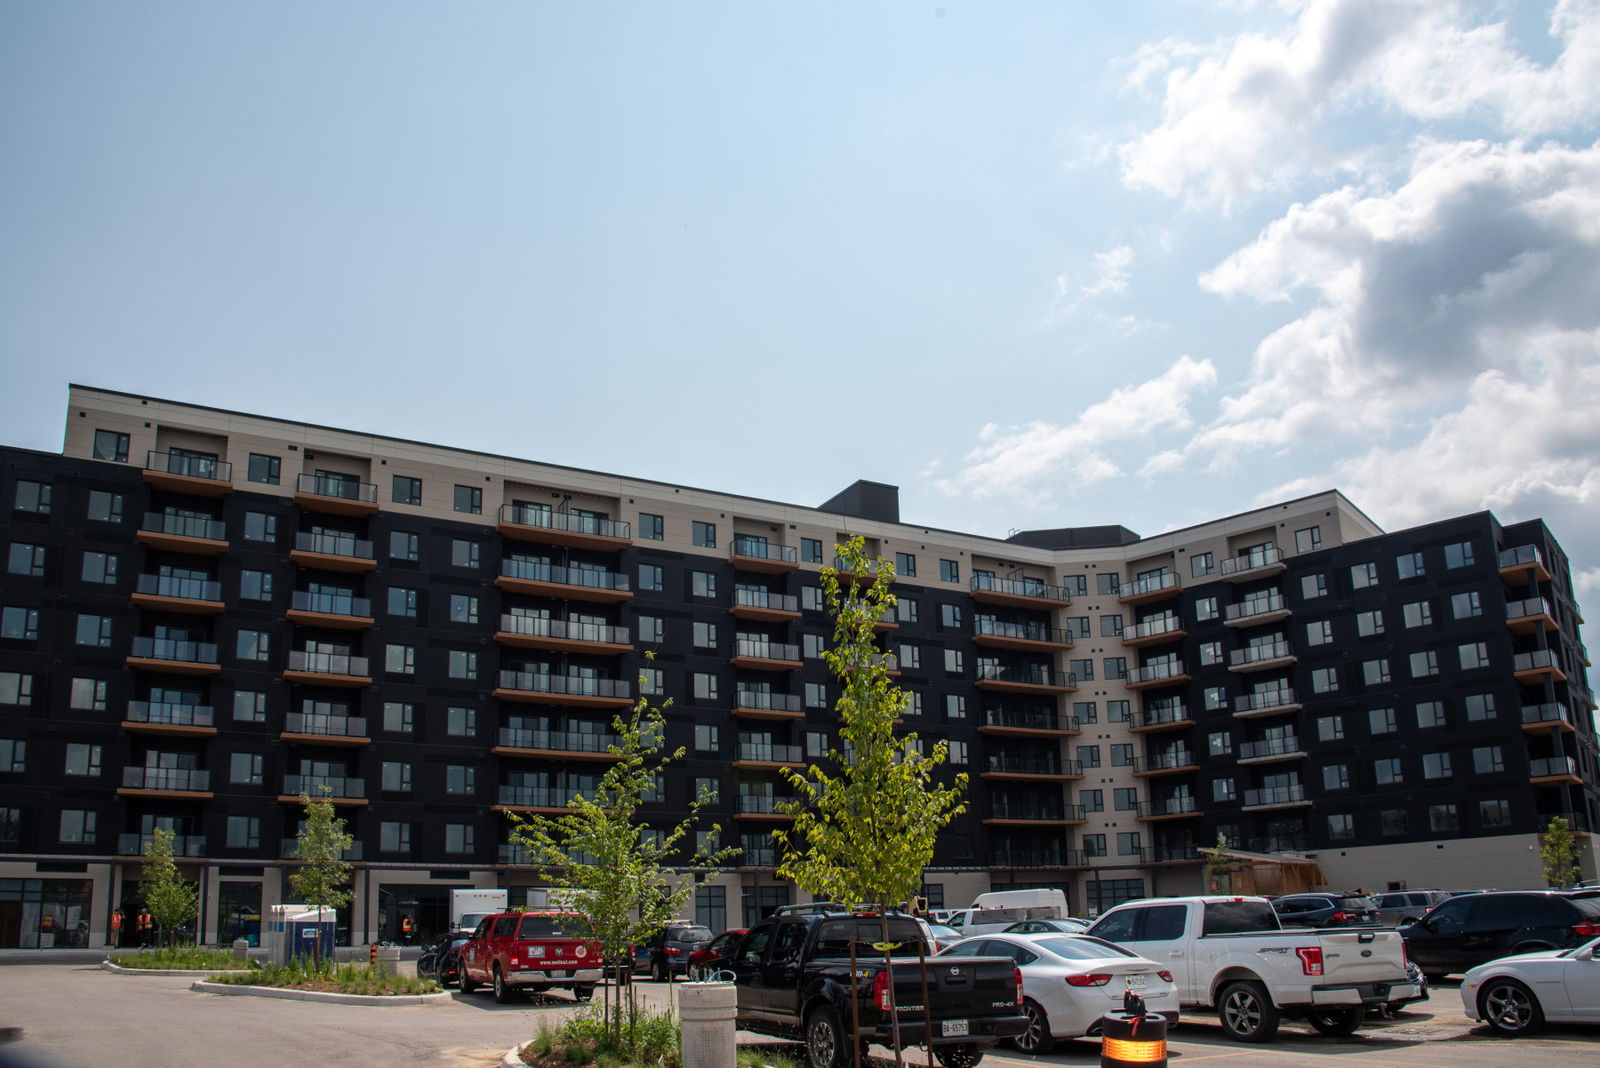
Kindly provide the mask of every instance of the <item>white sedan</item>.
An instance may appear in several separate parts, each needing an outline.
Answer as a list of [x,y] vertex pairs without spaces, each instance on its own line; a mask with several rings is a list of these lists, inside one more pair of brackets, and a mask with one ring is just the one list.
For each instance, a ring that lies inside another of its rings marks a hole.
[[1179,1002],[1171,974],[1156,963],[1103,940],[1083,935],[1059,934],[990,934],[971,937],[945,949],[939,956],[1006,956],[1015,960],[1022,974],[1026,1030],[1011,1041],[1025,1053],[1047,1053],[1059,1038],[1076,1038],[1098,1031],[1104,1015],[1121,1011],[1125,994],[1131,990],[1145,1000],[1148,1013],[1164,1015],[1170,1023],[1178,1020]]
[[1497,1032],[1512,1036],[1528,1034],[1540,1028],[1545,1021],[1600,1023],[1600,937],[1573,949],[1545,950],[1496,959],[1468,970],[1459,988],[1466,1016],[1486,1022]]

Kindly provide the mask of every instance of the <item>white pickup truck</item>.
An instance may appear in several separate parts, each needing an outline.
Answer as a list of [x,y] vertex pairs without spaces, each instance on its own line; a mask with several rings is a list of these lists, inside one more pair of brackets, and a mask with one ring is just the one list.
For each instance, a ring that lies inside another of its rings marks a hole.
[[1252,1043],[1270,1040],[1283,1017],[1302,1018],[1322,1034],[1347,1035],[1358,1029],[1367,1009],[1419,1000],[1427,995],[1407,973],[1403,942],[1395,930],[1374,928],[1282,929],[1269,901],[1260,897],[1206,896],[1144,899],[1120,905],[1106,912],[1087,933],[1146,957],[1172,972],[1183,1010],[1215,1008],[1224,1031],[1233,1039]]

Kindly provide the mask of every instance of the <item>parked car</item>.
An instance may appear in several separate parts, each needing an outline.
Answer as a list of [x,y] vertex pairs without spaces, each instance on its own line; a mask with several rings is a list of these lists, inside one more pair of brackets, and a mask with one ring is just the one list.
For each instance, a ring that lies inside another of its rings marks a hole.
[[460,950],[470,939],[470,933],[457,932],[438,939],[424,949],[416,964],[416,972],[419,978],[432,978],[442,987],[447,988],[456,984],[460,977]]
[[690,953],[688,959],[687,971],[690,978],[698,979],[719,971],[725,970],[729,961],[746,932],[746,929],[733,929],[719,934]]
[[1022,978],[1026,1029],[1010,1040],[1022,1053],[1047,1054],[1059,1039],[1080,1037],[1098,1032],[1105,1014],[1120,1010],[1125,993],[1131,989],[1145,1000],[1149,1012],[1176,1022],[1180,1007],[1173,974],[1154,962],[1107,942],[1083,935],[1051,932],[1039,934],[988,934],[965,939],[940,953],[939,959],[973,957],[1009,957],[1016,962]]
[[696,950],[713,940],[713,933],[709,928],[686,921],[676,921],[666,925],[643,944],[635,948],[633,965],[635,973],[646,972],[653,978],[665,981],[675,974],[686,974],[689,966],[689,957]]
[[1557,891],[1497,891],[1452,898],[1439,904],[1416,923],[1399,928],[1410,959],[1416,962],[1432,982],[1503,957],[1542,950],[1574,948],[1600,934],[1600,899],[1573,896]]
[[1007,926],[1000,934],[1043,934],[1047,933],[1066,934],[1083,934],[1091,925],[1091,921],[1073,918],[1053,919],[1046,918],[1020,921]]
[[1600,1023],[1600,937],[1578,947],[1545,950],[1493,960],[1467,970],[1460,989],[1464,1012],[1471,1018],[1484,1021],[1499,1034],[1514,1036],[1529,1034],[1539,1029],[1547,1021]]
[[537,993],[559,986],[569,989],[577,1001],[588,1001],[602,976],[600,947],[585,916],[560,910],[497,913],[486,916],[460,951],[460,989],[463,994],[471,994],[481,985],[491,985],[497,1003],[510,1002],[519,990]]
[[1376,907],[1371,899],[1355,893],[1337,893],[1332,892],[1285,895],[1271,899],[1272,906],[1284,927],[1326,928],[1350,926],[1372,926],[1378,923]]
[[1446,900],[1451,896],[1449,892],[1441,890],[1407,890],[1386,892],[1373,895],[1372,900],[1376,907],[1379,924],[1383,926],[1398,926],[1415,922],[1436,905]]

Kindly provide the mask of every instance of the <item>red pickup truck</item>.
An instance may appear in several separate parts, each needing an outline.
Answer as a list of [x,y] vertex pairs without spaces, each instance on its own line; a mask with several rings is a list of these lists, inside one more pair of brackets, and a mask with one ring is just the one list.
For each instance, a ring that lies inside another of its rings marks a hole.
[[553,910],[492,913],[483,919],[468,942],[460,950],[460,990],[470,994],[483,984],[492,987],[497,1003],[512,1001],[519,991],[542,992],[558,986],[570,990],[578,1001],[588,1001],[602,976],[601,953],[585,918],[577,913]]

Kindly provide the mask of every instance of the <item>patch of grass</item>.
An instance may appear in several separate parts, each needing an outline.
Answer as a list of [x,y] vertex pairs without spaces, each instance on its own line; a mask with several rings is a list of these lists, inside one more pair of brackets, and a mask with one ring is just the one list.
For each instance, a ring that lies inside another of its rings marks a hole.
[[113,954],[108,957],[112,963],[125,968],[171,970],[197,970],[250,968],[251,964],[234,960],[231,950],[214,947],[204,947],[188,945]]
[[681,1039],[678,1021],[671,1013],[642,1011],[631,1024],[625,1023],[620,1037],[611,1033],[606,1027],[599,1008],[591,1006],[555,1026],[544,1026],[523,1051],[523,1062],[541,1068],[682,1068]]
[[299,961],[283,967],[264,967],[248,975],[220,975],[210,977],[211,981],[239,985],[253,985],[337,993],[381,996],[437,993],[440,988],[433,980],[401,975],[383,974],[368,963],[350,963],[336,966],[326,963],[320,971],[309,962]]

